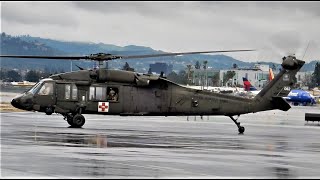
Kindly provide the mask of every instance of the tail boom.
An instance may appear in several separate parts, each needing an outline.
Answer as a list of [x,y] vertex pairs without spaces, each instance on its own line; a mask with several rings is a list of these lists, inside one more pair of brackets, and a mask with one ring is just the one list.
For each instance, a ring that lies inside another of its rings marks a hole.
[[292,107],[281,97],[284,97],[288,95],[291,90],[294,86],[295,82],[295,76],[300,69],[301,69],[305,62],[301,60],[296,59],[295,57],[289,56],[285,58],[282,64],[282,69],[278,75],[264,88],[260,91],[253,100],[254,100],[254,107],[253,111],[255,112],[269,110],[277,109],[285,111],[289,110]]

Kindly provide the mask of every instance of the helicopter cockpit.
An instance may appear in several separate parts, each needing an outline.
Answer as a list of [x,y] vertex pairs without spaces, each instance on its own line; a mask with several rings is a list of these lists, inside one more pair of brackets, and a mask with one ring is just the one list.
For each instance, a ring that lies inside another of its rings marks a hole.
[[11,102],[12,105],[17,108],[27,110],[37,110],[39,109],[34,109],[34,104],[35,106],[37,104],[41,106],[42,105],[42,101],[48,101],[48,99],[52,99],[51,96],[53,96],[54,88],[54,83],[52,79],[48,78],[41,80],[36,84],[29,90],[23,94],[18,96],[14,98]]
[[49,81],[52,81],[52,79],[48,78],[46,79],[44,79],[40,81],[31,88],[28,92],[32,93],[33,94],[50,95],[54,94],[53,93],[53,84]]

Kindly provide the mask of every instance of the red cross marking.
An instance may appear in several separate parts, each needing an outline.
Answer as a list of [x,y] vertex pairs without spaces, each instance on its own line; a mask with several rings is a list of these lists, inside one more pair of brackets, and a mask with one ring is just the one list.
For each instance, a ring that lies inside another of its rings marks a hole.
[[105,103],[101,103],[103,104],[98,107],[103,111],[106,111],[104,110],[108,108],[108,107]]

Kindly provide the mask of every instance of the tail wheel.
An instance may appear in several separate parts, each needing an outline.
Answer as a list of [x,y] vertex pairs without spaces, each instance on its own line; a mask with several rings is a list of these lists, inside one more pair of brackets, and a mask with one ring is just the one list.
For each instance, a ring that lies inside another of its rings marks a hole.
[[246,129],[242,126],[240,126],[238,130],[241,135],[245,130]]
[[71,126],[79,128],[83,126],[85,124],[85,120],[84,116],[80,114],[76,114],[73,118],[72,123],[74,124]]

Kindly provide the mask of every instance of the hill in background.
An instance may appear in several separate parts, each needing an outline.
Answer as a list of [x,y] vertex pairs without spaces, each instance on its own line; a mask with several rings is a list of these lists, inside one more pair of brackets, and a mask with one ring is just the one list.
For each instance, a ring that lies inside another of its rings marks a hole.
[[[132,55],[151,54],[164,53],[164,52],[155,50],[149,47],[131,45],[122,47],[110,44],[81,42],[70,42],[47,39],[39,37],[33,37],[28,35],[18,36],[13,36],[3,33],[1,35],[1,54],[22,55],[46,55],[50,56],[55,55],[85,55],[102,52],[118,55]],[[149,64],[157,62],[163,62],[173,65],[173,70],[177,72],[177,71],[185,69],[188,64],[195,65],[196,61],[202,62],[206,60],[208,63],[208,67],[211,67],[215,69],[229,69],[236,63],[238,67],[247,68],[251,67],[258,62],[251,62],[251,63],[240,61],[229,56],[223,55],[209,55],[200,54],[196,55],[179,56],[169,57],[163,57],[139,59],[121,60],[116,60],[109,62],[109,67],[113,69],[121,69],[126,62],[138,72],[147,73],[149,68]],[[85,68],[93,68],[96,64],[95,62],[87,61],[76,61],[54,60],[24,59],[1,59],[0,62],[2,68],[14,69],[12,68],[21,69],[48,69],[53,72],[56,71],[70,71],[72,63],[72,69],[74,70],[78,69],[75,65]],[[313,71],[317,61],[312,61],[312,62],[305,64],[302,71]],[[261,62],[261,64],[269,64],[270,68],[274,63],[278,69],[280,64],[269,62]]]

